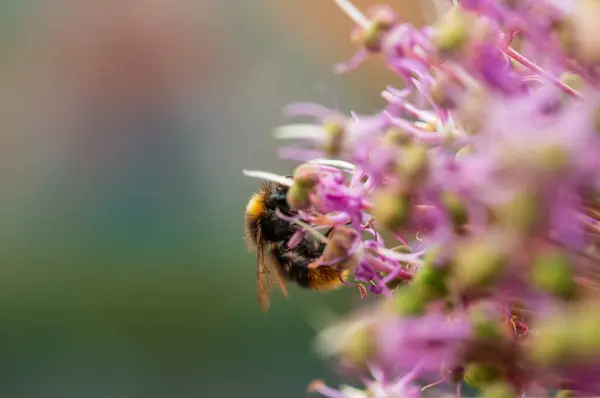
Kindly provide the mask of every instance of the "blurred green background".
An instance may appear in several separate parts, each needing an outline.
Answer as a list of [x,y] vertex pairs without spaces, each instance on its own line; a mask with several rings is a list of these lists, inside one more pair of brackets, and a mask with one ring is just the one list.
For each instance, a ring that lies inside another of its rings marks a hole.
[[[331,369],[311,352],[312,318],[324,309],[342,313],[359,301],[357,290],[317,294],[291,287],[288,301],[276,292],[269,314],[259,312],[255,288],[255,257],[245,250],[242,221],[245,203],[260,182],[242,176],[242,168],[263,169],[286,174],[295,165],[277,160],[277,144],[269,134],[282,121],[281,106],[296,100],[314,100],[333,107],[335,95],[345,111],[372,112],[384,105],[378,94],[390,80],[384,68],[373,61],[349,76],[333,77],[331,66],[350,57],[354,49],[346,41],[352,24],[330,1],[154,0],[7,0],[0,2],[0,226],[0,397],[283,397],[304,397],[306,385],[315,377],[336,381]],[[400,5],[403,18],[418,20],[420,12],[415,1]],[[376,1],[356,1],[363,7]]]

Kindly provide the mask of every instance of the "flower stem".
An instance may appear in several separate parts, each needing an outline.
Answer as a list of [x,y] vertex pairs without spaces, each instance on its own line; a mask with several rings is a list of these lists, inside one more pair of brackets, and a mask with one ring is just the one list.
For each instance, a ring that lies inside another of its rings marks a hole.
[[509,56],[526,67],[537,73],[552,82],[556,86],[562,90],[567,94],[577,99],[583,99],[582,95],[579,92],[553,76],[548,72],[509,46],[506,51]]

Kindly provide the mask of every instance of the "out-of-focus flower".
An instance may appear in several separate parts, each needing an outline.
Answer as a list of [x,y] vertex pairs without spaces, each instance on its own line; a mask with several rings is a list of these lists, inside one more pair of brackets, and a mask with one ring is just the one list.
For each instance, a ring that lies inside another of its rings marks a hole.
[[[357,54],[337,71],[349,71],[373,54],[382,54],[387,66],[404,81],[404,89],[387,87],[381,94],[388,104],[382,112],[370,116],[344,115],[313,104],[297,104],[288,109],[291,116],[314,116],[316,125],[289,125],[278,130],[277,137],[303,143],[286,149],[283,156],[307,163],[305,170],[319,171],[302,175],[296,182],[302,220],[313,227],[344,224],[348,244],[336,246],[336,256],[353,259],[353,283],[363,285],[362,291],[382,296],[379,309],[359,312],[351,320],[331,326],[320,338],[321,352],[338,357],[343,368],[363,378],[367,369],[377,369],[376,384],[364,381],[365,389],[345,387],[335,390],[319,382],[312,389],[330,397],[377,396],[416,396],[404,381],[433,378],[442,386],[465,382],[489,397],[542,395],[552,390],[567,389],[585,395],[600,394],[600,386],[592,375],[600,362],[595,315],[600,271],[600,190],[599,79],[594,35],[590,32],[589,17],[580,10],[597,11],[595,5],[566,7],[549,0],[465,0],[457,2],[436,24],[418,29],[402,20],[385,6],[364,14],[347,0],[335,1],[356,24],[353,36],[359,48]],[[521,53],[511,46],[517,37]]]
[[372,397],[391,398],[401,397],[404,398],[421,398],[421,389],[415,384],[415,380],[418,375],[418,371],[414,371],[396,379],[387,381],[381,371],[374,367],[371,371],[371,378],[365,378],[363,382],[365,386],[364,389],[360,389],[346,385],[343,385],[336,389],[330,387],[320,380],[313,381],[309,386],[309,392],[315,392],[329,398],[368,398]]

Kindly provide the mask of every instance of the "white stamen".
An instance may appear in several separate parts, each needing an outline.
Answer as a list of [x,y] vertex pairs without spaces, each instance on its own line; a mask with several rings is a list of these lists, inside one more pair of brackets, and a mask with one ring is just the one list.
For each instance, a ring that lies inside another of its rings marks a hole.
[[266,180],[272,181],[283,185],[290,186],[292,185],[293,180],[273,173],[261,171],[251,170],[243,170],[243,174],[247,176],[256,178]]
[[358,25],[365,29],[365,30],[369,29],[371,25],[371,21],[353,4],[347,0],[334,0],[337,5]]
[[424,252],[411,253],[409,254],[405,253],[401,253],[388,249],[382,247],[378,247],[374,250],[378,253],[387,257],[398,261],[411,263],[414,264],[421,265],[422,261],[418,259]]
[[324,139],[325,134],[322,126],[315,124],[304,124],[300,123],[298,124],[292,124],[278,127],[274,130],[273,134],[276,139],[309,139],[320,140]]
[[321,158],[317,158],[319,159],[314,159],[308,162],[309,163],[335,167],[343,169],[350,171],[354,171],[356,170],[356,166],[348,162],[340,160]]

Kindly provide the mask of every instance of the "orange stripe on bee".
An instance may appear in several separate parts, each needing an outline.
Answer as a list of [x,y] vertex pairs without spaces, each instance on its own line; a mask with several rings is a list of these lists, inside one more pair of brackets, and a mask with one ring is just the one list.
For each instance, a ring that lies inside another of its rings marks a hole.
[[251,198],[247,205],[246,210],[247,215],[253,218],[258,218],[265,213],[265,207],[263,198],[258,194],[254,194]]
[[349,272],[347,269],[341,272],[331,267],[322,266],[315,269],[309,269],[309,287],[314,290],[330,290],[339,287],[342,283],[340,276],[345,279]]

